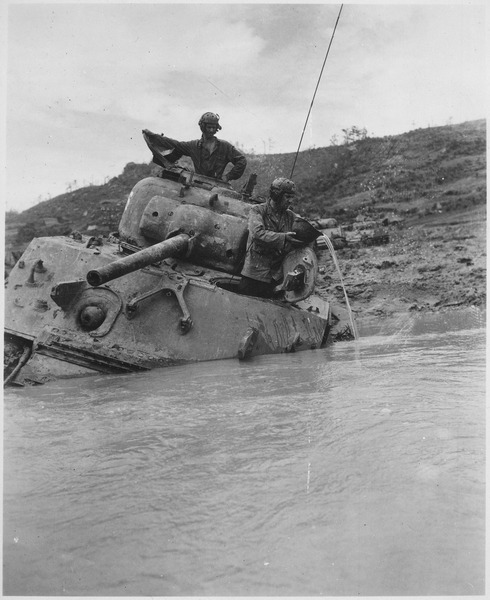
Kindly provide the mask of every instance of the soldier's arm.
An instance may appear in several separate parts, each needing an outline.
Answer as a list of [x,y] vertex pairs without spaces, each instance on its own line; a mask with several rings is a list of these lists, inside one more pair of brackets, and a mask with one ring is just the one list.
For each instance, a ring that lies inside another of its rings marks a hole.
[[282,251],[285,246],[287,233],[274,231],[266,229],[263,219],[258,207],[252,207],[249,214],[248,229],[253,240],[258,242],[258,245],[268,249]]
[[159,139],[161,146],[167,149],[173,149],[172,156],[173,162],[182,156],[192,156],[192,142],[183,142],[161,135],[160,134]]
[[228,160],[234,165],[232,169],[225,175],[225,180],[234,180],[239,179],[245,170],[247,163],[246,157],[238,150],[234,146],[230,145],[228,156]]

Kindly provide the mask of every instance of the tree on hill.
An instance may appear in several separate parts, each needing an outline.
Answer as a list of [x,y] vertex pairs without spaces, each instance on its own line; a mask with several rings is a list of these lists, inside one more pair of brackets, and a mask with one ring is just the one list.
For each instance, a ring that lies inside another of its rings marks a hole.
[[365,127],[361,128],[356,126],[351,126],[350,128],[342,129],[344,136],[344,144],[350,144],[367,138],[367,130]]

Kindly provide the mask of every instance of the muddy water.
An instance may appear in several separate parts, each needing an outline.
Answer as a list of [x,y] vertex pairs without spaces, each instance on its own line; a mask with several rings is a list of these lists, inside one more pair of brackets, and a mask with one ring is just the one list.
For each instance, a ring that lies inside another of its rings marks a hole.
[[257,358],[249,362],[225,361],[164,369],[141,375],[95,377],[6,392],[4,402],[4,559],[3,582],[5,595],[187,596],[328,595],[467,595],[484,593],[485,330],[481,313],[473,312],[363,323],[359,342],[340,343],[323,350]]

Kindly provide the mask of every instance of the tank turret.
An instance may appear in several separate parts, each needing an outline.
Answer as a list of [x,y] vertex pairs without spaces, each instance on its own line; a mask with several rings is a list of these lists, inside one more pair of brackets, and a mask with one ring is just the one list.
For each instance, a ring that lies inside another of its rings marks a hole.
[[244,258],[248,233],[247,226],[248,214],[252,204],[243,200],[242,195],[234,191],[231,186],[225,187],[216,185],[216,180],[187,173],[182,174],[178,183],[164,176],[163,178],[147,178],[137,184],[130,195],[120,222],[119,231],[120,239],[143,248],[165,240],[176,232],[185,233],[195,238],[192,260],[197,265],[214,268],[230,273],[238,273]]

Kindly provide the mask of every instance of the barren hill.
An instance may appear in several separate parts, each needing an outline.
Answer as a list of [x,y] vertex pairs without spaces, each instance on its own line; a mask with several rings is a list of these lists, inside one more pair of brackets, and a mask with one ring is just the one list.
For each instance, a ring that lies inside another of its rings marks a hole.
[[[300,152],[292,177],[297,184],[301,200],[296,209],[309,218],[334,216],[341,222],[350,219],[361,210],[378,216],[388,211],[404,215],[424,215],[438,210],[456,212],[485,203],[486,179],[486,125],[484,119],[456,125],[415,130],[401,135],[379,138],[367,138],[340,145],[311,149]],[[150,162],[146,164],[128,163],[122,173],[104,185],[84,187],[42,202],[19,214],[8,213],[7,219],[28,223],[18,242],[25,242],[35,235],[49,235],[63,233],[68,230],[86,232],[88,227],[95,225],[102,232],[116,228],[128,195],[135,183],[159,169]],[[255,194],[265,195],[272,178],[280,176],[290,177],[294,158],[293,152],[288,154],[249,155],[247,171],[235,186],[238,190],[251,172],[259,176]],[[58,226],[44,224],[44,219],[58,219]]]
[[[384,314],[398,310],[438,310],[447,306],[483,305],[485,301],[486,261],[486,121],[480,120],[454,125],[414,130],[401,135],[378,138],[366,137],[327,147],[300,151],[292,177],[300,194],[294,210],[310,218],[335,217],[340,224],[348,224],[359,214],[377,220],[394,215],[403,220],[403,230],[390,230],[390,244],[380,247],[339,250],[339,261],[355,311]],[[103,185],[84,187],[40,203],[20,214],[6,214],[7,246],[12,250],[21,250],[33,237],[65,234],[75,230],[85,233],[106,233],[116,230],[129,193],[136,182],[160,169],[150,162],[146,164],[128,163],[121,174]],[[262,155],[249,155],[246,173],[234,188],[239,189],[250,173],[256,173],[259,180],[254,194],[264,197],[272,179],[279,176],[290,177],[295,153]],[[336,273],[326,257],[326,272],[319,284],[325,293],[342,301],[342,293]]]

